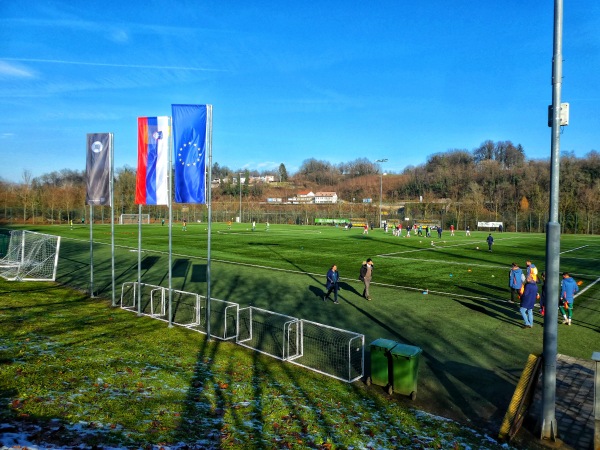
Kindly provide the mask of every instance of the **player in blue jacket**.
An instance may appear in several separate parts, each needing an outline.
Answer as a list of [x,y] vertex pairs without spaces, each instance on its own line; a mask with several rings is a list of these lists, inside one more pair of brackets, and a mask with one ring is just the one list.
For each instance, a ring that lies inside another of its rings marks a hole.
[[561,285],[561,305],[559,308],[562,314],[564,319],[562,324],[572,325],[572,317],[574,301],[574,294],[578,292],[579,290],[578,286],[574,279],[570,275],[569,273],[565,272],[563,274],[563,279]]
[[512,263],[512,267],[509,273],[509,286],[511,290],[511,298],[508,303],[515,303],[519,298],[520,294],[520,290],[523,284],[523,272],[516,263]]

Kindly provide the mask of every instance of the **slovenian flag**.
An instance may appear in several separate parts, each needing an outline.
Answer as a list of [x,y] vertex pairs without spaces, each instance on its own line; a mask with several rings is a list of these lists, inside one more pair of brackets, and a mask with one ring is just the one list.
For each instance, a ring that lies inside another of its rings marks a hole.
[[135,204],[150,205],[169,205],[168,175],[169,165],[169,145],[171,134],[170,118],[166,116],[160,117],[138,117],[138,164],[136,184]]
[[175,202],[180,203],[206,203],[206,163],[207,129],[210,122],[207,105],[182,105],[172,104],[174,146],[175,188]]

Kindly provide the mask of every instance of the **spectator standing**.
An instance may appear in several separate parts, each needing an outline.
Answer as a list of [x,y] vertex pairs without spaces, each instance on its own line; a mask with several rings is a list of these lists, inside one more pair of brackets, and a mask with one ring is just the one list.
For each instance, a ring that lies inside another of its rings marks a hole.
[[369,291],[370,283],[372,279],[373,263],[371,258],[368,258],[363,264],[361,268],[359,278],[364,284],[364,288],[362,296],[369,301],[372,301]]
[[526,280],[525,288],[521,297],[520,310],[521,314],[523,318],[524,322],[523,328],[532,328],[533,324],[533,309],[535,305],[536,300],[538,291],[536,281],[529,277]]
[[577,284],[568,272],[563,272],[563,279],[561,285],[561,301],[562,303],[559,309],[564,319],[562,324],[572,325],[572,319],[574,300],[574,294],[578,292],[579,289]]
[[487,241],[489,252],[492,252],[492,248],[494,240],[494,239],[491,233],[490,233],[486,239]]
[[537,283],[538,281],[538,270],[534,264],[529,260],[527,260],[526,263],[527,270],[526,273],[526,278],[530,277],[531,276],[533,280]]
[[338,305],[339,274],[337,270],[337,266],[334,264],[329,270],[327,274],[327,279],[326,286],[327,292],[323,298],[323,302],[324,301],[331,298],[329,296],[333,291],[334,295],[334,303]]
[[512,263],[512,267],[509,273],[509,286],[511,290],[511,298],[508,303],[515,303],[519,296],[519,292],[522,287],[523,283],[522,277],[523,273],[522,271],[516,263]]

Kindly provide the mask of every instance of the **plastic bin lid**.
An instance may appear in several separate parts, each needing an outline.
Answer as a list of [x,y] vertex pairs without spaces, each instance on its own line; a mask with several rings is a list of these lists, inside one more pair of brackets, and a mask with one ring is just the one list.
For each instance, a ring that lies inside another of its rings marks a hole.
[[403,356],[409,358],[415,357],[419,355],[422,351],[422,349],[418,347],[410,345],[398,343],[397,345],[392,348],[391,353],[393,355],[399,356]]
[[379,338],[371,343],[370,346],[373,347],[384,348],[390,350],[395,347],[398,343],[395,341],[387,339],[381,338]]

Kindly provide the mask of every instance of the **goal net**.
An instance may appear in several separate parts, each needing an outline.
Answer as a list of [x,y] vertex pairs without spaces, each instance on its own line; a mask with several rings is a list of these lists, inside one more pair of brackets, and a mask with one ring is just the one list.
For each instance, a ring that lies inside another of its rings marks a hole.
[[56,277],[60,244],[60,237],[46,234],[23,230],[24,231],[11,231],[6,255],[0,261],[0,276],[8,280],[35,281],[54,281]]
[[150,224],[150,215],[148,214],[121,214],[119,220],[119,224],[123,225],[124,224],[138,224],[140,216],[141,216],[141,223],[144,224]]

